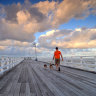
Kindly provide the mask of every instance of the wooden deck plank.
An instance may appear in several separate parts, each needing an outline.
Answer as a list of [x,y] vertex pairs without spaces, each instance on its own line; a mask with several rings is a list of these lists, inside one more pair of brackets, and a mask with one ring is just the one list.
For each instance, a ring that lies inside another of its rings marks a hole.
[[30,90],[29,83],[26,83],[26,96],[31,96]]
[[[78,95],[79,96],[79,93],[78,94],[75,90],[71,90],[74,89],[72,87],[68,87],[68,84],[67,87],[65,82],[63,82],[65,81],[59,78],[58,77],[58,76],[52,74],[52,70],[47,72],[42,72],[43,73],[47,73],[45,74],[49,79],[50,77],[50,80],[62,93],[68,96],[70,96],[70,91],[72,96],[73,93],[75,95],[73,96],[77,96]],[[40,70],[42,71],[42,69]],[[56,70],[55,72],[57,72]],[[47,70],[46,69],[46,71],[47,71]],[[84,95],[84,94],[83,93],[83,95]]]
[[16,92],[14,92],[19,90],[17,89],[20,85],[19,86],[18,81],[22,68],[22,66],[19,66],[17,72],[15,74],[14,72],[15,78],[11,81],[12,85],[8,93],[8,96],[14,96]]
[[36,73],[40,76],[42,80],[52,92],[55,96],[66,96],[63,94],[62,93],[53,83],[49,82],[49,78],[46,78],[40,71],[39,69],[38,71],[35,65],[34,69]]
[[32,69],[32,73],[33,73],[35,79],[40,87],[41,91],[43,96],[54,96],[54,95],[51,91],[46,85],[44,82],[43,83],[40,77],[41,76],[38,76],[34,70],[35,69]]
[[[37,81],[35,79],[31,69],[30,68],[29,66],[29,73],[31,77],[31,79],[33,83],[30,84],[31,91],[31,95],[32,94],[35,96],[42,96],[42,94],[39,86],[38,85]],[[31,86],[32,84],[33,86],[34,87]],[[35,89],[35,90],[34,91],[34,89]]]
[[[96,95],[96,91],[93,90],[96,90],[96,89],[90,86],[89,86],[86,84],[74,79],[69,77],[69,76],[57,73],[56,73],[53,71],[54,74],[60,77],[61,77],[61,79],[65,78],[63,79],[71,85],[77,88],[78,89],[83,90],[81,91],[87,94],[90,94],[94,96],[95,93]],[[90,89],[90,88],[92,88],[91,92]],[[78,87],[78,85],[79,85],[79,86]]]
[[19,96],[20,92],[21,83],[17,83],[15,87],[14,96]]
[[55,65],[53,70],[50,70],[49,67],[46,69],[43,68],[44,63],[31,60],[25,60],[18,66],[13,70],[7,74],[6,75],[6,76],[1,79],[0,80],[0,96],[96,96],[96,74],[91,73],[83,71],[72,69],[64,67],[61,67],[61,71],[59,72],[55,70]]
[[[15,78],[17,78],[17,74],[14,75],[14,73],[18,72],[15,70],[13,70],[11,76],[8,77],[10,78],[5,82],[5,84],[0,91],[2,95],[3,94],[7,94],[7,95],[4,96],[7,96],[12,86],[13,83]],[[10,75],[10,72],[9,74]]]
[[[13,96],[13,94],[14,92],[11,91],[14,90],[14,88],[15,86],[14,86],[15,83],[14,82],[19,80],[17,80],[19,76],[20,70],[21,69],[20,66],[16,67],[16,69],[15,70],[12,70],[11,74],[12,73],[10,78],[10,73],[9,72],[7,76],[9,76],[9,79],[5,82],[5,85],[2,88],[5,91],[0,90],[1,93],[2,93],[2,95],[4,95],[4,96],[8,96],[8,95],[11,96],[12,95]],[[4,78],[2,80],[6,78]],[[17,85],[17,84],[16,84]],[[2,92],[3,92],[3,93]],[[1,94],[0,95],[1,95]],[[9,94],[10,94],[10,95]]]
[[[81,88],[83,88],[85,90],[86,94],[90,94],[94,96],[96,91],[95,91],[96,89],[94,89],[94,91],[92,90],[90,91],[90,88],[92,87],[82,84],[83,86]],[[81,82],[78,82],[78,81],[74,82],[74,80],[71,80],[72,78],[69,78],[67,77],[68,79],[66,81],[68,81],[68,82],[70,81],[71,82],[70,84],[72,84],[73,85],[74,84],[75,86],[76,87],[79,88],[80,85],[81,84]],[[76,84],[76,82],[78,83]],[[60,75],[61,75],[61,72]],[[64,78],[64,77],[61,77]],[[72,84],[72,83],[74,83]],[[63,75],[64,75],[64,74]],[[66,77],[65,78],[66,78]],[[78,85],[79,85],[79,86]],[[86,87],[85,87],[86,86]],[[93,88],[92,88],[93,89]]]
[[26,96],[26,83],[21,83],[20,91],[19,95],[20,94],[19,96]]
[[[51,79],[49,80],[63,92],[67,95],[70,96],[70,92],[71,92],[71,94],[75,94],[72,96],[80,96],[78,95],[82,92],[78,92],[74,89],[77,89],[72,86],[67,85],[70,83],[68,83],[63,80],[59,78],[57,77],[59,76],[54,75],[53,76],[51,72],[53,71],[49,71],[46,73],[47,72],[42,72],[46,74],[45,75],[49,78]],[[85,96],[87,95],[83,94],[81,94]],[[47,73],[48,73],[48,74],[47,75]]]

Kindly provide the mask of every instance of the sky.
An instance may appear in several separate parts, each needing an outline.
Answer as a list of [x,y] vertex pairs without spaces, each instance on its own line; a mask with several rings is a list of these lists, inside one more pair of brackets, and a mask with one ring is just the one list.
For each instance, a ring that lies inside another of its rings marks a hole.
[[35,51],[34,42],[36,43],[37,49],[37,53],[38,57],[44,57],[46,54],[46,57],[52,57],[55,50],[55,47],[59,47],[60,50],[64,56],[96,56],[96,0],[5,0],[0,0],[0,56],[6,55],[9,56],[35,56]]

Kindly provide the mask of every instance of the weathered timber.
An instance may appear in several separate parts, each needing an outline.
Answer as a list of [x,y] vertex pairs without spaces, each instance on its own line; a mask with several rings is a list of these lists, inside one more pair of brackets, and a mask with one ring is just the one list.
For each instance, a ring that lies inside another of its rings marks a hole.
[[96,74],[95,74],[88,72],[80,70],[74,69],[69,68],[61,66],[61,71],[56,71],[56,67],[54,66],[53,65],[53,69],[49,69],[49,65],[47,64],[48,67],[45,69],[43,65],[45,64],[45,63],[37,61],[31,60],[25,60],[17,66],[14,70],[12,70],[2,78],[0,80],[0,96],[96,96]]

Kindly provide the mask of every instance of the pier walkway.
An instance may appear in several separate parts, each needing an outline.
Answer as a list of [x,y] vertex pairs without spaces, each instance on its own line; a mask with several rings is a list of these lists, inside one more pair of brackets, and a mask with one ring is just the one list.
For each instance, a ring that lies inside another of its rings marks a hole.
[[96,74],[88,72],[78,70],[64,67],[62,65],[60,72],[55,70],[55,65],[52,71],[49,67],[46,69],[43,68],[44,63],[37,61],[29,60],[25,60],[22,62],[12,70],[3,77],[0,80],[0,96],[96,96]]

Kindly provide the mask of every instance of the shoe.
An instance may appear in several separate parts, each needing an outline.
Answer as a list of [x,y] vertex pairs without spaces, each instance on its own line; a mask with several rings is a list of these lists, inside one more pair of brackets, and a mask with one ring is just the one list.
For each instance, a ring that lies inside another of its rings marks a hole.
[[60,71],[60,67],[59,66],[58,71]]

